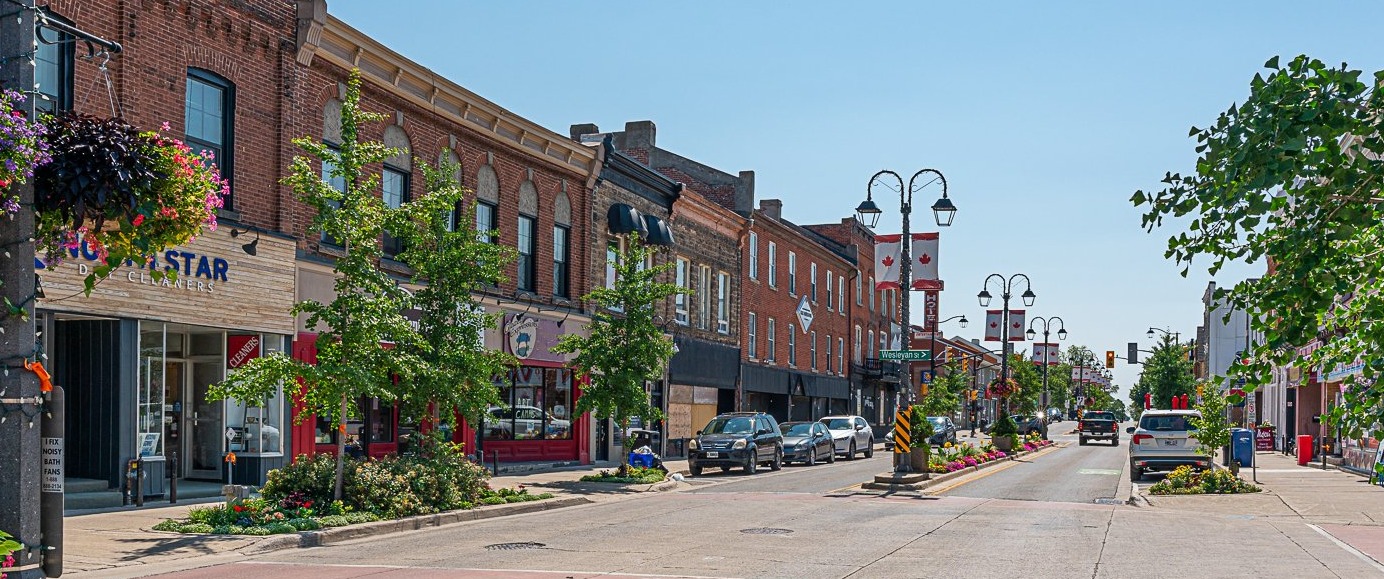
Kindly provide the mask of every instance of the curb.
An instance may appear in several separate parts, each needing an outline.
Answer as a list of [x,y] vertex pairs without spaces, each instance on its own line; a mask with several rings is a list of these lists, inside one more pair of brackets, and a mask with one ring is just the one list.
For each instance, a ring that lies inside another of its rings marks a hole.
[[900,491],[921,491],[944,482],[970,474],[1007,462],[1013,461],[1019,458],[1031,456],[1050,449],[1061,448],[1055,443],[1044,448],[1010,455],[1003,458],[983,463],[947,473],[929,474],[929,478],[918,483],[902,484],[891,484],[871,482],[862,483],[861,488],[871,490]]
[[427,528],[512,515],[543,511],[591,503],[589,499],[582,497],[567,497],[502,505],[487,505],[468,510],[451,511],[430,515],[420,515],[399,519],[373,522],[319,530],[272,536],[237,550],[243,554],[252,555],[293,548],[314,547],[358,538],[384,535]]

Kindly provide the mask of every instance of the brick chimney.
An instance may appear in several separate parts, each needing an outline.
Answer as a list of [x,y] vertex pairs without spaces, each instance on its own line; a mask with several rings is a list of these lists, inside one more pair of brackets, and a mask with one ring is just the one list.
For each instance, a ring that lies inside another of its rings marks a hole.
[[759,210],[767,216],[775,220],[781,220],[782,201],[779,199],[764,199],[760,201]]

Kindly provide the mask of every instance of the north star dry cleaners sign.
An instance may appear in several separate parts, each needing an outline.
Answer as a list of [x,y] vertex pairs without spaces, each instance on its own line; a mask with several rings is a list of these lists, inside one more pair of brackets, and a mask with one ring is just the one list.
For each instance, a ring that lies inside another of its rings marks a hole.
[[807,295],[803,295],[797,308],[796,315],[804,334],[808,333],[809,328],[813,320],[813,313]]
[[[148,266],[127,261],[123,268],[131,268],[123,273],[128,282],[210,293],[214,293],[217,282],[228,282],[229,260],[177,249],[164,251],[161,260],[157,258]],[[88,262],[98,262],[98,255],[83,241],[78,248],[67,250],[72,259],[82,259]],[[176,279],[154,279],[147,270],[161,266],[164,272],[176,273]],[[94,265],[79,261],[76,265],[77,273],[83,277],[91,273]],[[40,270],[49,269],[44,262],[35,257],[35,267]],[[119,275],[118,269],[114,274]]]

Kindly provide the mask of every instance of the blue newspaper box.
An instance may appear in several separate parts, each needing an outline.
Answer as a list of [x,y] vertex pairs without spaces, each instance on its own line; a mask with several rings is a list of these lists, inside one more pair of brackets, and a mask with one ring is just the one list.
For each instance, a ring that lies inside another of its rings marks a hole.
[[1232,460],[1239,461],[1241,467],[1248,468],[1253,466],[1255,447],[1255,433],[1252,429],[1234,428],[1231,431],[1231,440]]

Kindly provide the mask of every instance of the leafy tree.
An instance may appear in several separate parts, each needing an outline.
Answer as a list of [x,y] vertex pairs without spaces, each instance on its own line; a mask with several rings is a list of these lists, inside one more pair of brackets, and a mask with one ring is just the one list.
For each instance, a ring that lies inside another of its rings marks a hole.
[[476,297],[485,284],[498,285],[504,278],[503,270],[515,260],[516,250],[483,240],[474,226],[474,203],[452,218],[466,191],[455,180],[456,166],[444,166],[439,169],[424,166],[428,195],[404,205],[394,216],[392,228],[406,243],[406,249],[397,257],[413,269],[413,281],[422,286],[413,293],[413,306],[422,312],[418,325],[421,341],[413,344],[413,354],[424,363],[413,379],[397,394],[405,402],[400,411],[417,420],[430,420],[429,403],[441,411],[445,423],[454,411],[478,426],[488,407],[502,403],[493,379],[514,367],[515,359],[510,353],[484,348],[484,331],[496,329],[498,314],[487,314]]
[[1135,385],[1131,391],[1129,399],[1130,401],[1129,407],[1132,411],[1130,414],[1132,418],[1137,419],[1141,416],[1144,409],[1145,395],[1151,392],[1150,387],[1150,383],[1146,382],[1141,379]]
[[[1269,381],[1275,365],[1330,368],[1360,360],[1369,361],[1345,393],[1345,404],[1334,411],[1336,421],[1350,437],[1368,428],[1377,438],[1384,435],[1384,387],[1377,378],[1384,365],[1376,355],[1384,349],[1384,326],[1373,322],[1384,317],[1384,278],[1378,253],[1384,237],[1384,199],[1379,190],[1384,180],[1383,93],[1384,70],[1362,78],[1362,72],[1300,55],[1281,67],[1277,56],[1265,63],[1268,75],[1254,74],[1246,101],[1221,113],[1208,128],[1191,128],[1199,157],[1193,174],[1166,173],[1161,191],[1136,191],[1130,201],[1146,209],[1141,224],[1150,232],[1172,218],[1186,229],[1169,237],[1166,255],[1181,266],[1184,277],[1197,257],[1209,259],[1208,271],[1214,275],[1228,262],[1269,262],[1268,275],[1219,289],[1214,297],[1250,314],[1251,330],[1262,333],[1262,342],[1251,349],[1249,364],[1237,365],[1229,373],[1247,380],[1247,391]],[[1317,339],[1324,345],[1299,361],[1295,350]]]
[[922,398],[917,405],[928,416],[950,416],[961,407],[962,394],[969,386],[969,374],[961,371],[961,364],[954,360],[945,364],[939,374],[928,387],[928,394]]
[[[1144,363],[1135,391],[1152,393],[1154,408],[1169,408],[1172,397],[1185,394],[1191,397],[1195,394],[1195,381],[1192,370],[1192,363],[1186,356],[1186,347],[1175,342],[1172,337],[1165,335],[1160,343],[1154,347],[1153,352]],[[1137,401],[1142,405],[1142,400]]]
[[662,411],[650,405],[645,383],[659,379],[673,352],[673,342],[655,322],[655,305],[686,290],[674,284],[659,282],[659,277],[673,265],[646,266],[652,251],[635,232],[628,237],[613,267],[616,276],[612,287],[598,287],[583,297],[595,306],[587,336],[568,334],[561,337],[553,352],[575,354],[571,365],[588,374],[590,379],[576,405],[576,414],[590,412],[598,418],[610,418],[624,430],[628,428],[629,419],[637,416],[648,422],[662,419]]
[[1193,407],[1202,415],[1189,420],[1197,429],[1197,439],[1201,445],[1197,451],[1201,454],[1213,458],[1218,450],[1228,445],[1231,439],[1231,425],[1227,417],[1227,409],[1229,402],[1224,392],[1215,387],[1205,389],[1202,401]]
[[1011,411],[1021,414],[1035,414],[1039,403],[1042,390],[1042,379],[1038,369],[1027,357],[1021,354],[1011,354],[1009,365],[1010,377],[1018,384],[1018,391],[1009,398],[1009,407]]
[[252,360],[212,388],[209,399],[231,398],[256,405],[273,393],[279,385],[300,380],[304,388],[296,400],[304,406],[300,418],[312,413],[329,420],[338,430],[338,449],[334,497],[341,498],[345,455],[344,424],[355,408],[351,402],[360,397],[397,398],[394,380],[407,385],[423,362],[418,353],[425,348],[403,313],[409,296],[390,276],[376,267],[382,256],[380,241],[392,212],[375,193],[380,180],[364,168],[382,161],[394,153],[379,142],[359,142],[358,133],[361,123],[380,121],[384,116],[360,110],[359,74],[352,72],[342,110],[342,142],[338,151],[308,137],[293,141],[311,157],[332,164],[332,176],[344,179],[345,188],[341,192],[322,179],[306,156],[295,156],[286,182],[316,213],[309,232],[326,234],[341,244],[344,253],[335,261],[335,297],[329,304],[307,299],[296,304],[291,313],[306,316],[307,327],[318,329],[316,365],[303,362],[279,353]]

